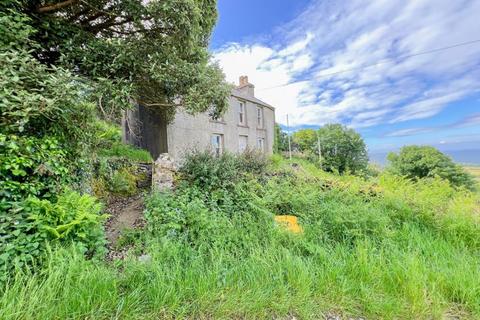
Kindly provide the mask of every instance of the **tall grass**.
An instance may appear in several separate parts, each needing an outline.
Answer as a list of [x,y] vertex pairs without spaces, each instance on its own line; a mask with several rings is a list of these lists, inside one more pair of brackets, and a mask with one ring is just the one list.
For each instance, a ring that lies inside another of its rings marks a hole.
[[[148,232],[138,247],[151,256],[151,261],[141,262],[132,255],[127,260],[110,263],[86,260],[72,248],[53,251],[44,269],[37,274],[20,273],[7,284],[0,298],[0,319],[61,319],[65,318],[118,319],[238,319],[288,319],[293,316],[303,319],[318,319],[329,313],[373,319],[436,319],[455,318],[476,319],[480,317],[480,279],[478,198],[467,191],[453,189],[444,181],[435,180],[413,183],[394,176],[383,176],[369,181],[354,177],[337,177],[326,174],[307,164],[291,168],[288,163],[275,163],[276,170],[268,181],[240,181],[233,190],[208,192],[185,186],[171,194],[153,195],[147,203]],[[273,214],[297,214],[305,230],[304,235],[292,235],[273,225]]]

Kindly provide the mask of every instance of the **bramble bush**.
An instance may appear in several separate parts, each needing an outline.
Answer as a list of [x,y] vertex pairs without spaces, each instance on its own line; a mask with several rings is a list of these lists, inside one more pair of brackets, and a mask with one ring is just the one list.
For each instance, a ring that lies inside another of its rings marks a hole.
[[235,183],[243,180],[249,175],[253,174],[259,177],[265,174],[269,162],[267,158],[260,153],[253,150],[249,150],[239,155],[230,154],[226,152],[217,157],[212,152],[206,151],[195,151],[187,156],[179,171],[184,180],[189,182],[202,189],[210,191],[218,189],[232,189]]

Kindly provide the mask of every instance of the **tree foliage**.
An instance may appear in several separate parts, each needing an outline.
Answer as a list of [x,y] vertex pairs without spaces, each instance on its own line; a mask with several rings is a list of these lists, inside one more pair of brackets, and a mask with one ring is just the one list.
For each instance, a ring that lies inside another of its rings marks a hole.
[[[131,0],[8,0],[6,7],[2,9],[4,29],[1,33],[4,44],[16,43],[15,48],[27,50],[42,65],[68,70],[90,85],[89,93],[95,96],[102,110],[129,106],[132,99],[150,107],[167,108],[172,112],[177,105],[182,105],[190,112],[202,112],[212,108],[219,114],[226,108],[229,88],[219,67],[210,63],[207,48],[209,37],[217,17],[215,0],[155,0],[151,1]],[[18,32],[8,33],[8,29]]]
[[414,145],[403,147],[398,154],[394,153],[389,153],[388,158],[390,165],[389,170],[399,175],[405,176],[411,179],[438,177],[448,180],[453,186],[464,186],[470,189],[474,189],[475,183],[473,177],[469,174],[460,166],[454,163],[451,158],[441,152],[437,149],[431,146],[419,146]]
[[317,143],[317,131],[313,129],[303,129],[293,133],[292,137],[292,141],[297,149],[302,152],[308,152],[313,151],[315,147],[316,149]]
[[339,173],[350,172],[355,174],[366,170],[368,165],[368,155],[365,142],[361,136],[354,130],[338,124],[328,124],[318,130],[321,149],[322,165],[323,169],[329,171],[338,171]]
[[[321,159],[320,165],[325,171],[337,172],[341,174],[347,172],[354,173],[358,173],[366,170],[368,165],[368,156],[365,143],[360,135],[353,130],[339,124],[328,124],[318,130],[310,129],[303,129],[298,131],[293,134],[293,140],[295,147],[307,157],[316,160]],[[319,148],[321,153],[321,157],[319,157]]]
[[286,132],[282,130],[282,129],[278,123],[275,123],[274,128],[274,152],[278,153],[286,151],[288,151],[288,137]]
[[210,34],[216,19],[216,1],[212,0],[2,0],[0,8],[0,269],[5,275],[16,264],[23,266],[36,260],[46,249],[45,242],[53,240],[44,231],[55,237],[78,242],[89,237],[88,231],[94,232],[89,248],[92,252],[103,244],[99,214],[100,210],[92,198],[73,191],[67,197],[63,191],[70,185],[83,192],[89,189],[77,187],[90,180],[93,170],[93,156],[98,150],[99,114],[105,118],[118,119],[121,110],[131,105],[135,101],[154,108],[166,108],[171,115],[179,104],[192,113],[208,110],[218,115],[226,108],[230,87],[226,85],[221,70],[209,61],[207,46]]

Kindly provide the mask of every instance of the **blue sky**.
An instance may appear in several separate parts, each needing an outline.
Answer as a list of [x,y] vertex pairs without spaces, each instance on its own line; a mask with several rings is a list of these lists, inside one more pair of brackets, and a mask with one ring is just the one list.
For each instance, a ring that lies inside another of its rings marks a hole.
[[480,40],[480,1],[421,0],[409,1],[397,0],[351,1],[263,0],[218,0],[219,20],[212,37],[211,51],[224,70],[228,81],[237,82],[239,76],[245,74],[256,87],[256,95],[276,107],[277,122],[284,125],[288,113],[292,128],[317,127],[326,123],[339,122],[354,128],[363,135],[371,151],[390,151],[407,144],[431,144],[446,150],[480,148],[480,41],[473,43],[431,53],[408,57],[420,53],[463,43]]

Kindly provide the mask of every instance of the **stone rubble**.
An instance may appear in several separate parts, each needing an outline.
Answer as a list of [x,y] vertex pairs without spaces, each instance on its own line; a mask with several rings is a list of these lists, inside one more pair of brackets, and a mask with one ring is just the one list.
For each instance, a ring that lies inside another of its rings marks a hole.
[[173,189],[174,185],[174,179],[177,168],[173,159],[166,153],[164,153],[159,155],[158,159],[154,162],[153,166],[152,181],[152,189],[159,191],[164,191]]

